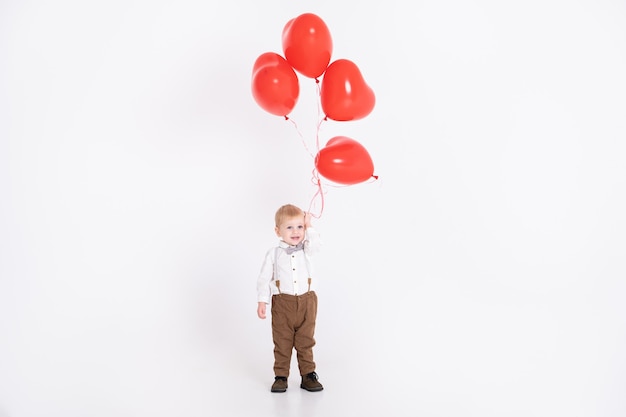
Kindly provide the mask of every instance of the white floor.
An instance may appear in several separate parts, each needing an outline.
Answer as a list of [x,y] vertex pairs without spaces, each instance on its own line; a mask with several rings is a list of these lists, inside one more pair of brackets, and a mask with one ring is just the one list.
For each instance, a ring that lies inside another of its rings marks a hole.
[[[623,369],[623,334],[610,331],[623,319],[612,316],[612,307],[552,305],[520,298],[490,303],[488,295],[462,294],[458,286],[422,285],[423,295],[400,295],[375,303],[372,310],[356,311],[371,303],[340,305],[350,295],[342,291],[321,297],[316,351],[317,371],[326,389],[315,394],[301,389],[294,359],[287,393],[271,393],[273,356],[268,322],[255,317],[254,305],[243,306],[247,300],[225,297],[211,303],[195,303],[190,296],[185,317],[176,315],[183,310],[169,310],[168,315],[137,318],[125,311],[128,321],[69,315],[70,302],[53,310],[14,317],[15,327],[2,320],[12,336],[0,345],[0,417],[155,417],[220,415],[238,417],[352,415],[518,417],[538,416],[621,417],[625,409]],[[208,288],[195,297],[207,297]]]

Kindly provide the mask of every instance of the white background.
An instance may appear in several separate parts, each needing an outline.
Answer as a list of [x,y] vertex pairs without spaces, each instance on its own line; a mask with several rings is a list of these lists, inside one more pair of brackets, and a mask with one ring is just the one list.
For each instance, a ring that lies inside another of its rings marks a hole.
[[[626,415],[626,239],[626,2],[605,0],[497,2],[485,0],[400,2],[277,1],[3,1],[0,9],[0,417],[273,416],[313,415],[618,417]],[[315,211],[325,247],[316,264],[320,304],[315,355],[324,392],[301,391],[295,363],[286,394],[270,394],[273,361],[270,322],[256,318],[256,279],[265,251],[276,243],[272,214],[285,202]],[[251,98],[251,65],[264,51],[282,54],[281,33],[287,21],[307,11],[319,15],[329,27],[334,43],[332,60],[346,58],[356,63],[376,96],[376,108],[365,118],[352,122],[319,121],[316,81],[300,76],[301,95],[289,121],[266,112]],[[311,182],[317,134],[322,145],[333,136],[344,135],[359,141],[371,154],[379,180],[340,188],[326,182],[323,207]]]

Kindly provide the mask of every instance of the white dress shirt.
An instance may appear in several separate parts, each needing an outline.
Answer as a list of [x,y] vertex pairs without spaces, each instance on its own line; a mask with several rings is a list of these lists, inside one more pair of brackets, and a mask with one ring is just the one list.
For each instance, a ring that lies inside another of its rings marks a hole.
[[[308,227],[306,231],[303,250],[295,251],[290,255],[283,249],[291,246],[281,240],[278,245],[268,250],[265,256],[257,282],[257,298],[258,302],[262,302],[269,303],[272,295],[279,293],[276,281],[280,279],[280,293],[293,295],[301,295],[309,290],[308,278],[313,276],[311,257],[318,252],[321,245],[319,233],[312,227]],[[313,290],[313,281],[312,279],[311,290]]]

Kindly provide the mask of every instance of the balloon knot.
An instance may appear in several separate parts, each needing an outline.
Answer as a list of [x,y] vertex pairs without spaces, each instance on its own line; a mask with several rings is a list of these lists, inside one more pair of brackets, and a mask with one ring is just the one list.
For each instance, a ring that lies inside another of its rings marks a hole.
[[286,121],[290,119],[288,117],[286,114],[284,117]]
[[380,177],[376,175],[375,175],[371,176],[376,180]]
[[321,83],[320,82],[318,78],[315,78],[316,85],[317,84]]

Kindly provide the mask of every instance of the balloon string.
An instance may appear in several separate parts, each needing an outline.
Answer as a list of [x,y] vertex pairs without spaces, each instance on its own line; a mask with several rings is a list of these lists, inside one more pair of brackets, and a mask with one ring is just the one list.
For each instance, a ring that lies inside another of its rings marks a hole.
[[301,131],[300,131],[296,122],[286,116],[285,115],[285,120],[290,121],[293,125],[295,129],[301,140],[303,146],[311,158],[315,158],[312,152],[310,151],[308,147],[305,139],[304,136]]
[[[328,119],[326,117],[322,117],[321,98],[321,88],[319,79],[315,79],[316,83],[317,111],[317,115],[318,123],[316,127],[315,143],[316,155],[320,153],[320,134],[322,123]],[[317,189],[310,202],[310,208],[314,206],[316,198],[319,198],[320,202],[320,211],[317,218],[321,217],[324,209],[325,201],[324,199],[325,193],[322,186],[321,179],[315,166],[312,172],[312,182],[317,188]]]
[[[316,79],[317,101],[317,113],[318,123],[316,127],[315,140],[315,155],[309,148],[303,134],[299,129],[297,123],[286,115],[284,116],[285,120],[290,122],[294,127],[301,141],[304,148],[311,158],[315,159],[320,150],[320,133],[322,124],[328,120],[327,116],[322,112],[320,96],[321,98],[321,89],[319,80]],[[319,173],[315,166],[312,171],[311,183],[316,187],[316,190],[310,201],[308,212],[314,217],[318,219],[322,216],[325,205],[325,193]],[[318,207],[317,200],[319,200],[319,212],[317,215],[312,211]]]
[[[324,196],[324,192],[319,175],[315,167],[312,172],[312,176],[311,180],[317,189],[310,202],[308,211],[315,218],[319,219],[323,212],[325,203]],[[319,151],[319,133],[321,124],[323,120],[318,124],[316,134],[316,155],[313,154],[308,147],[304,136],[298,127],[297,123],[285,115],[285,120],[292,123],[305,149],[313,160]],[[316,201],[319,197],[320,203],[320,209],[319,214],[312,213],[313,207],[317,207]]]
[[[309,206],[308,212],[310,212],[314,217],[319,219],[322,215],[324,208],[325,203],[324,196],[324,191],[322,187],[321,181],[318,175],[316,170],[314,169],[312,173],[312,180],[313,184],[317,186],[317,190],[311,199]],[[316,206],[316,199],[319,198],[320,202],[320,210],[318,215],[312,213],[312,208]]]
[[291,122],[295,129],[305,149],[311,158],[315,158],[315,157],[320,150],[320,143],[319,134],[323,123],[329,119],[326,116],[322,117],[321,98],[321,88],[318,80],[316,78],[317,102],[317,116],[319,121],[316,127],[315,144],[315,154],[310,150],[306,142],[305,138],[303,134],[300,130],[297,124],[294,120],[290,118],[286,115],[284,117],[285,120]]
[[319,134],[321,129],[322,123],[328,119],[325,117],[321,117],[322,113],[321,102],[321,87],[318,80],[316,80],[317,98],[318,96],[317,105],[317,117],[319,121],[317,126],[316,133],[316,150],[318,154],[320,150]]

